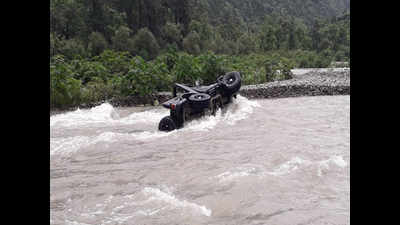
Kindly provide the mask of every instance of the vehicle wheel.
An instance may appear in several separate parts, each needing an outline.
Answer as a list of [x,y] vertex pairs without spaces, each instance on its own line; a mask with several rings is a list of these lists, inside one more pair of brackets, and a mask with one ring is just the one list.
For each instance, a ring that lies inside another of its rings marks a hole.
[[192,95],[188,98],[190,103],[193,108],[201,109],[208,108],[210,104],[210,100],[211,96],[207,94],[203,93],[197,93]]
[[170,116],[165,116],[167,117],[162,118],[159,124],[159,130],[162,131],[171,131],[177,128],[176,127],[176,126],[174,122]]
[[240,89],[241,85],[241,77],[239,72],[234,71],[226,74],[222,77],[222,82],[224,90],[228,96],[236,92]]

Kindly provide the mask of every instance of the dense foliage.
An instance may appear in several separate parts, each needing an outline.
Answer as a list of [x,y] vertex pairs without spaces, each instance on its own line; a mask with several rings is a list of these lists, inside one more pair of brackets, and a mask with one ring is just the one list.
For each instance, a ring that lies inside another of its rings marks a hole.
[[261,53],[272,50],[292,50],[297,49],[321,52],[338,60],[347,60],[349,55],[349,26],[350,18],[348,13],[349,7],[349,0],[323,0],[319,1],[307,0],[226,0],[222,1],[206,0],[154,0],[150,1],[140,0],[50,0],[50,27],[51,55],[61,54],[71,59],[74,55],[98,55],[106,49],[112,49],[116,51],[126,51],[133,55],[139,55],[146,60],[153,59],[162,51],[172,47],[196,55],[210,51],[219,54],[247,54],[255,52]]
[[205,83],[213,82],[217,76],[232,70],[240,71],[246,85],[290,77],[289,69],[295,67],[326,67],[333,61],[349,61],[350,25],[349,0],[225,0],[221,1],[205,0],[50,0],[50,43],[51,107],[60,107],[130,95],[149,96],[156,91],[169,90],[173,82],[181,82],[191,84],[197,79]]

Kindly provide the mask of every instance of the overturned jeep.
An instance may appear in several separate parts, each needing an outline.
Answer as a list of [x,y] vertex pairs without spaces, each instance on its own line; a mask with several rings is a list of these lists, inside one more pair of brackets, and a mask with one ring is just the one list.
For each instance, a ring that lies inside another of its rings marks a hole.
[[237,93],[240,89],[241,85],[241,77],[239,72],[234,71],[218,77],[216,83],[206,86],[199,86],[191,87],[181,84],[176,83],[173,89],[173,98],[167,101],[162,104],[164,107],[170,109],[170,115],[162,118],[159,124],[159,130],[162,131],[173,131],[171,130],[182,128],[185,122],[206,115],[215,115],[216,111],[232,101],[232,97],[236,98]]

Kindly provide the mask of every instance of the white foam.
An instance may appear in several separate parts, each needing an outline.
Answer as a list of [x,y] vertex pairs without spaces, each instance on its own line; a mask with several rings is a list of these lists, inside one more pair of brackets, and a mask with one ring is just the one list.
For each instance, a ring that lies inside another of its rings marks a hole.
[[71,225],[90,225],[90,224],[74,221],[66,220],[66,222],[65,220],[66,224]]
[[228,110],[221,120],[225,121],[228,125],[233,125],[238,121],[248,118],[248,116],[252,113],[254,108],[256,107],[260,107],[259,103],[255,101],[251,101],[246,98],[242,96],[238,95],[236,99],[233,99],[233,103],[229,106]]
[[111,143],[120,141],[125,140],[129,141],[132,140],[143,140],[141,141],[152,139],[170,136],[178,133],[178,129],[170,132],[165,132],[157,131],[153,132],[145,131],[137,133],[124,133],[108,132],[104,132],[96,136],[77,136],[65,138],[50,138],[50,155],[60,155],[67,156],[72,154],[83,148],[91,146],[101,142],[107,143]]
[[300,165],[305,164],[310,164],[310,162],[302,159],[298,157],[295,157],[290,160],[282,164],[271,172],[268,173],[275,176],[278,176],[286,174],[294,171],[298,169]]
[[116,111],[114,107],[108,103],[103,103],[102,105],[86,110],[77,109],[75,111],[62,114],[55,115],[50,117],[50,127],[77,127],[92,124],[123,125],[129,125],[139,123],[154,123],[154,121],[159,121],[164,116],[168,115],[167,109],[154,109],[142,112],[133,113],[126,117],[120,119],[120,115]]
[[194,120],[186,124],[182,130],[202,131],[207,131],[212,129],[218,124],[221,119],[221,110],[218,110],[215,116],[205,116],[205,117]]
[[231,181],[238,178],[247,176],[254,175],[257,173],[257,169],[253,167],[239,167],[232,170],[233,171],[228,171],[220,174],[215,177],[220,180],[218,181],[220,182],[224,182]]
[[337,155],[327,158],[329,159],[314,162],[297,157],[294,157],[290,160],[282,164],[275,169],[271,172],[267,172],[267,174],[278,176],[284,175],[295,171],[303,167],[312,166],[316,167],[318,171],[318,176],[322,176],[322,171],[326,171],[330,169],[330,165],[336,166],[342,168],[346,167],[348,163],[344,160],[342,156],[335,156]]
[[109,103],[102,103],[104,104],[92,108],[88,110],[84,110],[78,109],[72,112],[61,114],[55,115],[50,117],[50,127],[57,125],[62,126],[73,126],[85,124],[89,123],[108,122],[119,118],[119,115]]
[[330,165],[339,166],[337,167],[343,168],[347,166],[347,162],[344,160],[342,156],[338,156],[334,155],[336,156],[331,156],[329,159],[320,161],[318,163],[318,176],[322,176],[322,171],[326,171],[330,169]]
[[133,217],[133,215],[122,214],[118,214],[114,216],[113,216],[111,221],[116,222],[119,224],[123,224],[125,222],[129,219]]
[[54,138],[50,139],[50,155],[65,155],[63,156],[69,155],[78,151],[78,150],[100,142],[110,142],[114,141],[117,134],[112,132],[104,132],[97,136],[92,137],[84,136],[77,136],[65,138]]
[[259,103],[255,101],[251,101],[246,98],[242,96],[238,95],[236,99],[233,98],[233,102],[227,106],[227,111],[224,113],[219,109],[214,116],[203,117],[203,118],[191,121],[190,123],[186,124],[184,129],[188,130],[199,131],[207,131],[213,129],[216,125],[222,121],[229,125],[234,125],[238,121],[243,120],[249,117],[255,107],[260,107]]
[[82,147],[87,146],[90,141],[90,137],[80,136],[74,136],[76,137],[60,138],[52,138],[50,141],[50,155],[60,154],[61,155],[65,155],[73,153],[80,149]]
[[174,195],[164,192],[159,189],[150,187],[145,187],[142,191],[144,195],[149,196],[149,201],[155,200],[156,201],[162,201],[172,206],[182,208],[189,208],[196,212],[198,212],[206,216],[211,216],[212,212],[212,211],[204,206],[198,205],[194,203],[189,202],[185,200],[181,200],[177,199]]
[[152,209],[142,210],[138,210],[136,213],[146,216],[151,216],[158,213],[160,211],[166,208],[167,207],[161,207],[163,208]]
[[329,160],[333,163],[342,168],[346,167],[348,165],[346,161],[344,160],[342,156],[332,156]]
[[126,117],[121,119],[120,121],[123,123],[133,124],[136,123],[154,121],[159,121],[165,116],[169,115],[169,112],[165,109],[161,110],[155,109],[151,110],[150,110],[142,112],[133,113]]
[[138,133],[130,134],[129,135],[124,137],[133,138],[139,140],[144,140],[158,138],[169,136],[173,135],[177,133],[177,130],[173,130],[175,131],[167,132],[163,132],[159,131],[151,132],[146,131]]

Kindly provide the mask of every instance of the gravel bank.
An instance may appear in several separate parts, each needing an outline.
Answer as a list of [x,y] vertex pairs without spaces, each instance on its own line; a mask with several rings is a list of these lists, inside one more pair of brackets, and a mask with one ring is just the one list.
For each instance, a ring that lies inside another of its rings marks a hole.
[[295,74],[293,79],[281,81],[277,81],[263,84],[250,85],[244,86],[240,89],[240,94],[248,98],[275,98],[290,97],[305,96],[328,95],[350,95],[350,69],[332,70],[324,69],[326,70],[314,70],[304,73]]

